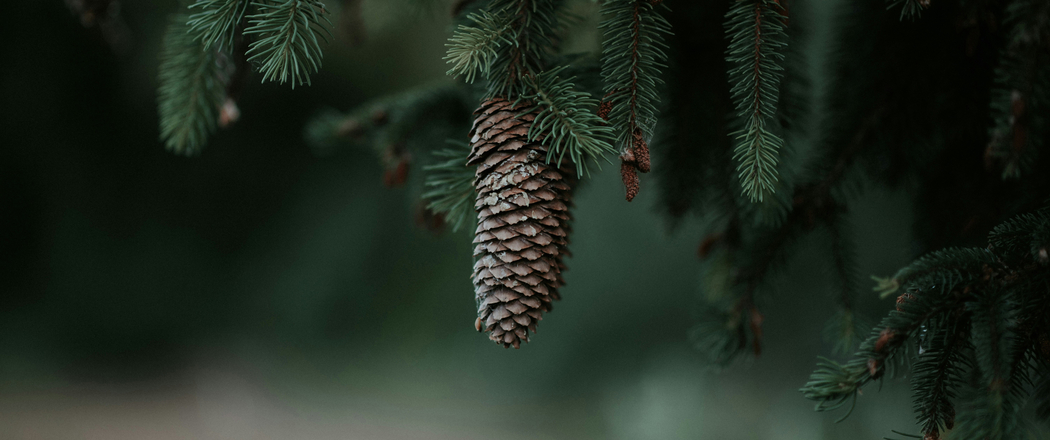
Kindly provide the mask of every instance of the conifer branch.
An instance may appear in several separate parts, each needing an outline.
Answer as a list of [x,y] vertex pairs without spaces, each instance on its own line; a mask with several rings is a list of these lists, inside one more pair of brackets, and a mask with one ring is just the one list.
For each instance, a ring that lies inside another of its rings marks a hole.
[[1016,317],[1013,308],[1013,294],[1009,289],[981,291],[972,306],[972,330],[970,338],[973,342],[977,384],[969,403],[973,409],[960,415],[958,427],[953,431],[953,435],[965,439],[1005,440],[1019,438],[1016,417],[1019,410],[1019,401],[1016,388],[1018,384],[1012,366],[1016,340]]
[[955,412],[953,401],[957,396],[957,388],[963,380],[962,375],[965,369],[971,367],[970,359],[960,353],[965,347],[965,341],[961,339],[968,330],[965,321],[952,326],[929,337],[929,346],[924,348],[918,356],[918,360],[912,370],[913,374],[912,383],[914,406],[921,432],[925,435],[937,437],[939,433],[954,428]]
[[[817,410],[833,409],[856,397],[861,386],[882,376],[890,359],[908,355],[902,350],[910,340],[919,347],[913,382],[917,418],[926,439],[938,439],[941,432],[953,428],[952,438],[971,439],[997,439],[1020,438],[1019,407],[1033,386],[1028,372],[1037,354],[1036,333],[1048,331],[1046,313],[1050,308],[1046,287],[1050,280],[1047,262],[1025,247],[1044,249],[1049,243],[1039,231],[1050,227],[1045,208],[1035,215],[1022,216],[1003,223],[991,235],[989,249],[957,249],[942,251],[923,258],[903,269],[894,278],[907,289],[897,302],[897,308],[874,329],[852,360],[844,364],[823,360],[802,391],[806,397],[818,402]],[[956,421],[954,399],[965,385],[967,402]],[[1026,236],[1030,246],[1010,244]],[[961,380],[965,372],[973,378],[968,381]]]
[[231,51],[234,47],[234,41],[237,34],[238,25],[242,22],[251,0],[197,0],[188,8],[192,11],[197,10],[189,18],[188,23],[189,27],[188,32],[194,35],[194,39],[200,41],[205,49],[214,49],[220,51]]
[[733,134],[738,142],[734,150],[734,158],[739,164],[737,168],[743,192],[752,202],[760,202],[769,194],[773,193],[777,175],[778,154],[783,142],[776,132],[774,117],[779,97],[779,86],[782,68],[778,63],[784,60],[783,50],[786,46],[783,19],[777,0],[752,0],[734,2],[726,16],[726,33],[731,42],[727,50],[727,61],[733,66],[729,73],[732,96],[741,119],[742,128]]
[[844,212],[831,214],[825,222],[830,235],[831,274],[834,281],[833,290],[839,310],[834,317],[830,320],[825,332],[825,338],[833,344],[835,352],[845,354],[852,350],[863,336],[858,330],[862,328],[861,319],[855,312],[854,307],[855,298],[859,290],[857,281],[856,254],[853,242],[848,236],[851,230]]
[[1007,5],[1005,24],[1009,27],[1008,40],[1000,56],[1000,64],[995,71],[995,84],[990,112],[994,117],[994,123],[989,132],[990,139],[986,152],[987,166],[1000,168],[1004,179],[1015,179],[1031,169],[1037,155],[1043,146],[1043,132],[1046,126],[1046,110],[1050,102],[1050,50],[1046,47],[1050,39],[1050,3],[1034,0],[1018,0]]
[[901,13],[900,18],[902,21],[906,18],[913,20],[920,17],[922,10],[927,8],[931,5],[931,0],[885,0],[888,4],[886,9],[891,9],[901,6]]
[[310,84],[310,73],[320,70],[322,56],[321,41],[327,42],[324,33],[330,34],[330,22],[326,16],[328,12],[321,1],[313,0],[264,0],[251,3],[258,11],[249,17],[249,27],[243,32],[247,35],[257,35],[258,39],[252,42],[247,53],[251,62],[257,63],[263,75],[263,82],[270,81],[291,82],[293,88],[297,85]]
[[[663,83],[659,71],[665,67],[667,47],[663,40],[664,35],[670,34],[670,25],[655,9],[655,4],[645,0],[606,0],[603,4],[603,14],[608,16],[600,26],[604,31],[605,40],[603,44],[602,74],[605,97],[602,104],[604,109],[602,117],[609,122],[615,131],[615,145],[620,152],[623,165],[634,168],[628,173],[646,172],[650,170],[648,142],[653,136],[657,119],[658,86]],[[630,183],[624,181],[628,186],[628,202],[632,199],[637,190],[631,192]]]
[[448,64],[453,65],[446,74],[455,76],[463,75],[467,83],[473,83],[477,73],[487,74],[498,55],[497,49],[504,44],[514,45],[514,41],[510,40],[507,35],[511,29],[510,16],[503,11],[491,12],[483,10],[476,14],[469,14],[467,18],[473,22],[475,26],[460,25],[447,44],[447,54],[444,58]]
[[186,155],[197,155],[207,142],[207,138],[217,127],[220,109],[226,98],[226,69],[220,63],[220,58],[215,50],[207,50],[188,32],[187,15],[175,13],[165,35],[159,71],[158,107],[161,137],[169,151]]
[[467,166],[465,158],[469,155],[469,146],[465,148],[453,148],[434,151],[434,155],[445,160],[442,162],[424,167],[427,173],[425,186],[431,188],[421,196],[428,201],[427,208],[444,216],[454,232],[475,220],[474,203],[476,195],[474,183],[475,175],[475,167]]
[[713,332],[703,336],[704,340],[722,336],[739,342],[735,344],[712,341],[698,342],[698,347],[732,347],[732,351],[720,354],[707,353],[721,364],[728,363],[750,343],[755,354],[761,351],[762,316],[754,301],[759,288],[781,263],[789,245],[805,232],[819,225],[831,222],[842,206],[831,193],[845,181],[854,162],[870,143],[870,139],[885,110],[885,106],[879,105],[870,112],[847,144],[834,144],[834,150],[821,159],[828,163],[824,168],[828,169],[818,181],[796,188],[791,198],[792,206],[786,218],[776,223],[760,227],[745,240],[744,233],[748,219],[740,206],[732,206],[723,240],[729,244],[733,256],[742,260],[731,263],[738,268],[728,282],[734,298],[729,304],[719,304],[722,314],[707,314],[724,318],[718,324],[702,322],[699,328],[724,327],[732,331]]
[[304,132],[306,140],[318,155],[326,155],[336,152],[338,147],[350,145],[370,147],[385,168],[384,183],[390,187],[405,183],[411,165],[416,158],[429,157],[431,152],[442,149],[444,142],[434,140],[443,139],[466,127],[473,99],[461,84],[442,81],[438,83],[426,84],[401,93],[383,97],[358,107],[345,114],[329,110],[323,112],[311,119]]
[[558,0],[491,0],[488,11],[509,14],[511,32],[507,37],[515,44],[506,44],[498,46],[488,76],[489,85],[487,97],[501,96],[513,101],[526,92],[525,78],[537,75],[544,71],[545,62],[553,46],[553,35],[557,21]]
[[565,68],[556,68],[536,76],[529,76],[525,78],[527,90],[521,98],[533,104],[529,111],[536,111],[536,117],[529,129],[528,137],[530,141],[542,140],[550,149],[547,155],[548,163],[553,160],[560,166],[566,155],[576,165],[577,175],[584,176],[587,158],[595,162],[613,149],[609,141],[612,132],[594,112],[598,104],[588,93],[574,90],[573,78],[561,78],[559,75]]

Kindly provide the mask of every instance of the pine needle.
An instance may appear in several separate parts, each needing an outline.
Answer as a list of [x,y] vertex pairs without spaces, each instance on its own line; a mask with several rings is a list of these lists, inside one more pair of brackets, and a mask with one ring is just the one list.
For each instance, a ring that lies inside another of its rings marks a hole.
[[256,63],[263,76],[262,81],[291,82],[293,89],[297,85],[310,84],[310,72],[316,73],[320,68],[323,55],[320,41],[328,42],[323,34],[330,34],[331,23],[326,16],[328,12],[322,2],[314,0],[266,0],[252,3],[258,13],[249,16],[249,25],[244,34],[259,36],[251,44],[247,53],[250,62]]
[[774,117],[779,97],[779,86],[782,68],[778,63],[784,59],[783,50],[786,44],[779,4],[774,0],[735,1],[726,16],[726,33],[731,42],[727,51],[727,60],[733,68],[729,72],[732,96],[741,119],[742,128],[733,134],[738,143],[734,150],[734,158],[738,163],[739,178],[743,192],[752,202],[761,202],[767,194],[773,194],[777,177],[778,155],[784,141],[776,134]]
[[159,72],[158,107],[161,137],[167,149],[178,154],[197,155],[206,143],[209,135],[216,130],[221,106],[225,99],[225,71],[215,50],[207,50],[187,32],[187,15],[177,13],[171,20],[164,39]]

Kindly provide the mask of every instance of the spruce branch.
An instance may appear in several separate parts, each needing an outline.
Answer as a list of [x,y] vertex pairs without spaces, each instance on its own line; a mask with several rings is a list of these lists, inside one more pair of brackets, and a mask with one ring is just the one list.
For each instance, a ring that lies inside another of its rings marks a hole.
[[192,11],[196,10],[189,18],[188,23],[189,27],[188,32],[194,35],[194,39],[200,41],[205,49],[213,49],[227,52],[233,50],[238,25],[242,22],[251,0],[197,0],[188,8]]
[[976,258],[975,254],[983,254],[983,251],[977,251],[970,249],[951,248],[943,250],[935,251],[923,256],[911,264],[899,270],[889,279],[874,278],[878,283],[875,289],[880,292],[880,298],[885,298],[897,293],[900,287],[905,287],[926,277],[936,275],[942,277],[934,281],[941,283],[951,283],[956,277],[971,276],[980,269],[970,264],[972,258]]
[[854,243],[849,237],[851,230],[848,220],[844,212],[838,212],[827,217],[826,224],[830,236],[831,276],[834,282],[833,290],[839,310],[826,327],[825,336],[834,346],[834,352],[845,354],[852,350],[863,337],[859,329],[863,328],[862,320],[856,313],[854,309],[854,302],[859,290],[857,281],[856,254]]
[[550,163],[553,159],[560,167],[567,154],[570,161],[576,164],[577,175],[583,176],[586,169],[586,161],[590,159],[596,162],[607,153],[614,151],[610,143],[611,131],[594,112],[599,102],[585,92],[575,90],[572,82],[574,78],[563,78],[559,75],[565,68],[559,67],[535,76],[525,77],[526,90],[521,99],[533,104],[528,111],[536,111],[535,119],[529,130],[528,137],[530,141],[540,140],[550,148],[546,160]]
[[912,384],[914,407],[921,432],[925,435],[936,436],[941,432],[954,428],[955,412],[953,400],[957,398],[957,390],[963,380],[962,374],[973,366],[968,358],[962,354],[966,341],[961,339],[963,333],[967,332],[967,323],[962,322],[938,331],[929,338],[929,345],[921,351],[912,370],[913,375]]
[[428,201],[427,208],[438,214],[442,214],[454,232],[467,225],[475,219],[474,202],[476,194],[474,185],[475,171],[474,167],[467,166],[466,159],[470,152],[468,147],[442,149],[432,152],[436,157],[443,158],[442,162],[424,167],[426,174],[425,185],[430,189],[421,196]]
[[1039,152],[1043,146],[1043,133],[1046,129],[1045,113],[1050,101],[1050,72],[1047,68],[1050,63],[1050,51],[1046,44],[1050,39],[1050,3],[1032,0],[1019,0],[1008,4],[1006,11],[1005,25],[1009,28],[1007,42],[1001,52],[1000,63],[995,72],[995,83],[990,111],[995,120],[989,131],[989,141],[986,152],[986,166],[1000,168],[1003,179],[1015,179],[1031,169]]
[[663,40],[665,35],[670,35],[670,25],[655,9],[655,3],[642,0],[605,0],[602,6],[603,12],[607,17],[600,26],[604,31],[602,67],[604,119],[608,121],[615,131],[616,141],[615,145],[620,152],[623,166],[634,168],[624,175],[628,190],[628,202],[638,190],[632,192],[625,176],[632,175],[636,177],[637,171],[648,172],[650,168],[648,142],[653,136],[657,119],[658,86],[664,82],[660,77],[661,69],[666,67],[667,47]]
[[[888,361],[893,357],[911,357],[903,350],[911,340],[918,346],[917,362],[912,370],[916,416],[926,439],[937,439],[942,431],[954,428],[951,438],[970,439],[996,439],[1019,438],[1022,427],[1019,421],[1020,406],[1034,387],[1029,372],[1038,355],[1035,340],[1046,330],[1050,298],[1046,293],[1050,272],[1027,248],[1044,246],[1043,235],[1039,231],[1050,226],[1046,217],[1027,215],[1005,222],[992,232],[989,249],[952,249],[934,253],[899,271],[893,280],[908,289],[897,301],[897,308],[876,327],[851,360],[844,364],[822,361],[802,391],[807,398],[817,401],[817,410],[829,410],[855,398],[861,387],[883,375]],[[1007,243],[1025,236],[1031,245],[1025,246]],[[966,404],[958,408],[953,401],[958,396],[964,396]]]
[[220,58],[216,50],[208,50],[188,32],[187,18],[186,14],[174,14],[165,35],[159,69],[158,108],[160,123],[160,137],[165,143],[167,149],[178,154],[197,155],[206,143],[208,137],[217,127],[221,107],[226,98],[227,69],[220,64]]
[[384,183],[390,186],[397,186],[405,182],[415,158],[426,158],[434,151],[444,148],[443,139],[467,127],[473,99],[466,91],[463,85],[445,80],[426,84],[399,93],[385,96],[364,104],[344,114],[330,109],[320,113],[311,119],[304,132],[304,138],[318,155],[334,154],[338,148],[351,145],[370,148],[385,168]]
[[887,9],[893,9],[897,7],[901,7],[901,13],[900,18],[903,22],[905,18],[913,20],[920,17],[922,10],[927,8],[931,5],[931,0],[886,0],[887,4]]
[[514,44],[503,44],[497,47],[491,66],[488,70],[488,90],[487,97],[503,97],[513,101],[526,92],[525,78],[538,75],[543,72],[547,59],[551,56],[554,34],[556,29],[559,0],[493,0],[489,3],[488,12],[509,14],[511,32],[506,36]]
[[[709,354],[711,358],[725,359],[724,364],[743,351],[749,342],[755,354],[761,352],[762,315],[756,304],[755,298],[760,288],[783,262],[789,246],[806,232],[821,224],[831,223],[842,208],[841,202],[833,196],[833,192],[844,184],[855,161],[870,143],[870,139],[886,108],[880,105],[873,108],[847,143],[834,143],[831,150],[822,158],[826,171],[818,181],[796,187],[791,197],[792,207],[784,219],[771,224],[746,222],[753,219],[742,210],[747,206],[731,205],[723,240],[736,260],[731,263],[736,267],[728,282],[734,299],[720,304],[725,312],[720,325],[733,329],[731,337],[743,342],[725,356]],[[853,315],[854,325],[858,322]],[[717,346],[709,343],[703,346]]]
[[265,0],[251,3],[257,9],[257,13],[249,16],[249,27],[243,32],[247,35],[257,35],[258,39],[252,42],[247,53],[251,62],[258,63],[259,69],[263,74],[263,82],[270,81],[291,82],[293,88],[297,85],[310,84],[310,73],[319,71],[323,54],[320,44],[322,40],[326,42],[325,33],[330,34],[330,22],[326,16],[328,12],[321,1],[314,0]]
[[1000,440],[1019,438],[1017,418],[1022,396],[1018,394],[1018,371],[1013,371],[1017,340],[1016,328],[1017,322],[1014,293],[1011,288],[982,290],[973,302],[968,305],[973,321],[971,337],[974,346],[975,370],[975,387],[968,402],[972,409],[960,415],[958,426],[952,434],[964,439],[977,439]]
[[732,94],[743,127],[733,134],[738,143],[734,150],[734,160],[738,161],[737,169],[744,194],[753,202],[761,202],[767,194],[774,192],[774,185],[777,179],[777,167],[779,151],[784,142],[776,133],[774,117],[779,97],[779,86],[782,68],[778,63],[784,60],[783,50],[786,46],[783,21],[785,17],[780,12],[780,7],[776,0],[752,0],[734,2],[726,16],[726,33],[730,40],[726,60],[733,66],[729,73]]
[[476,14],[469,14],[468,19],[472,21],[475,26],[460,25],[447,44],[447,54],[444,58],[448,63],[453,65],[446,74],[456,76],[463,75],[467,83],[473,83],[477,73],[487,75],[498,54],[498,50],[503,44],[513,45],[514,41],[508,39],[508,34],[511,29],[510,15],[503,11],[491,12],[483,10]]

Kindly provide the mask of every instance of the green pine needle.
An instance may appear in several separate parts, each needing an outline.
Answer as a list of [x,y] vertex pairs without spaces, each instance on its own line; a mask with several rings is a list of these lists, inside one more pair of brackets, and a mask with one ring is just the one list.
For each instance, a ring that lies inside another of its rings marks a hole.
[[454,232],[472,223],[475,219],[474,204],[476,196],[474,181],[475,175],[475,169],[466,165],[466,160],[469,153],[469,146],[435,151],[433,155],[446,159],[442,162],[424,167],[426,173],[425,184],[430,189],[421,196],[428,201],[427,207],[436,213],[443,214]]
[[477,74],[488,74],[501,46],[515,44],[507,36],[511,29],[509,15],[502,11],[495,13],[482,10],[479,14],[468,14],[468,19],[474,22],[475,26],[468,26],[460,25],[447,44],[448,50],[445,60],[454,66],[446,73],[453,76],[463,75],[468,83],[473,83]]
[[671,26],[655,9],[650,3],[636,0],[605,0],[602,6],[603,12],[607,17],[599,27],[604,30],[602,68],[603,90],[606,94],[605,102],[612,106],[607,119],[615,131],[616,145],[622,150],[629,148],[635,132],[641,131],[646,140],[653,138],[657,118],[658,86],[664,82],[660,78],[661,69],[666,67],[666,45],[663,41],[665,35],[670,35]]
[[233,49],[238,24],[244,19],[250,0],[197,0],[194,4],[189,6],[190,10],[197,11],[188,17],[189,32],[194,35],[195,39],[203,43],[204,49],[215,49],[221,51],[229,51]]
[[[907,293],[862,343],[851,360],[844,364],[827,361],[821,362],[802,391],[806,397],[818,402],[817,411],[841,406],[856,395],[862,387],[882,374],[893,358],[915,361],[911,371],[914,408],[921,433],[935,437],[951,429],[951,438],[1000,440],[1024,438],[1021,406],[1038,388],[1031,375],[1038,356],[1028,329],[1045,325],[1050,303],[1045,287],[1050,284],[1050,273],[1041,262],[1044,258],[1031,249],[1044,249],[1050,238],[1044,231],[1050,231],[1048,207],[1034,213],[1016,217],[997,226],[990,235],[988,248],[952,249],[931,253],[899,271],[886,285],[893,284],[907,288]],[[918,348],[913,354],[908,352],[908,346]]]
[[550,57],[554,47],[554,31],[558,26],[558,13],[561,0],[490,0],[485,11],[497,16],[505,15],[509,27],[503,35],[508,43],[495,46],[496,55],[488,55],[489,62],[485,68],[488,90],[486,94],[488,98],[502,97],[511,100],[516,100],[527,91],[526,78],[537,76],[544,70],[544,66]]
[[322,2],[314,0],[266,0],[252,3],[258,13],[249,16],[249,26],[244,33],[258,35],[258,39],[252,42],[248,51],[249,61],[256,63],[263,76],[263,81],[291,82],[293,88],[297,85],[310,84],[310,72],[316,73],[320,68],[323,55],[320,41],[327,41],[323,34],[330,34],[331,23],[326,16],[328,12]]
[[731,42],[727,50],[727,60],[732,67],[729,73],[731,91],[743,128],[734,133],[737,143],[734,152],[734,160],[738,161],[737,169],[744,194],[753,202],[761,202],[767,194],[773,194],[777,178],[778,155],[784,141],[774,133],[776,124],[774,118],[779,97],[779,86],[782,68],[778,63],[784,59],[783,51],[786,46],[784,28],[780,7],[774,0],[750,0],[734,2],[726,16],[726,32]]
[[886,0],[887,4],[887,10],[895,8],[899,6],[901,7],[901,13],[900,18],[902,21],[906,18],[912,20],[921,17],[921,12],[924,8],[922,0]]
[[1028,134],[1044,132],[1046,123],[1047,104],[1050,100],[1050,70],[1047,65],[1050,58],[1050,51],[1045,43],[1050,37],[1050,31],[1046,24],[1050,17],[1050,2],[1039,0],[1020,0],[1008,3],[1003,24],[1007,30],[1007,40],[1001,51],[995,77],[990,108],[994,121],[989,131],[988,155],[1001,170],[1002,179],[1016,179],[1032,171],[1038,155],[1044,146],[1043,137]]
[[172,19],[164,39],[159,70],[158,108],[160,123],[160,136],[169,150],[178,154],[193,155],[198,154],[205,144],[210,133],[215,131],[221,106],[225,99],[225,71],[215,50],[207,50],[187,32],[187,15],[177,13]]
[[922,433],[943,432],[954,424],[955,409],[952,401],[957,397],[957,390],[963,379],[963,370],[971,366],[968,359],[960,354],[964,344],[960,339],[960,329],[954,326],[929,334],[929,341],[912,369],[912,383],[914,407]]
[[526,79],[528,90],[521,98],[532,102],[537,115],[529,130],[528,136],[530,141],[540,140],[549,147],[548,162],[555,158],[559,167],[567,155],[576,166],[578,175],[583,176],[586,170],[585,164],[588,159],[595,160],[614,150],[610,143],[612,130],[594,112],[599,102],[587,93],[574,90],[572,81],[574,78],[562,78],[558,75],[563,71],[563,66]]

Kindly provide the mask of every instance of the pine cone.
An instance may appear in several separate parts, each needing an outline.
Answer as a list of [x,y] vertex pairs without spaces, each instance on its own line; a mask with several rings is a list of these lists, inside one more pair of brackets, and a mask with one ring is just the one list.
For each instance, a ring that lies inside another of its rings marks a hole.
[[528,341],[530,331],[534,332],[543,312],[551,310],[551,302],[560,298],[557,289],[564,284],[561,273],[568,240],[572,183],[575,178],[571,169],[559,169],[556,165],[545,163],[548,147],[539,141],[529,142],[527,136],[535,115],[520,113],[527,107],[526,103],[516,106],[501,97],[482,103],[471,132],[472,146],[468,164],[478,166],[474,182],[477,192],[478,227],[476,231],[474,255],[477,259],[473,275],[478,311],[477,329],[490,332],[490,339],[505,346],[519,348],[522,341]]

